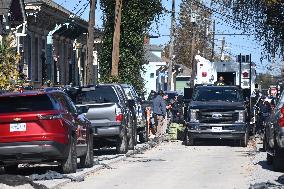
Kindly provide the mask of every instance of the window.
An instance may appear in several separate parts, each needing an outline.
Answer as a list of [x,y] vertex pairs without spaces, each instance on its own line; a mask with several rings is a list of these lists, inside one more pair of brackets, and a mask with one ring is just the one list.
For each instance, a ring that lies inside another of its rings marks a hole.
[[217,88],[213,88],[197,88],[194,93],[193,96],[193,100],[196,101],[223,101],[234,102],[238,102],[242,101],[243,98],[240,93],[238,89],[228,88],[221,88],[223,87]]
[[23,112],[42,111],[51,110],[55,109],[50,99],[47,95],[43,94],[45,95],[41,95],[21,96],[17,96],[1,97],[0,100],[0,113],[4,113]]
[[150,78],[154,78],[154,73],[151,73],[150,76]]
[[84,103],[82,104],[91,103],[104,103],[111,102],[118,103],[119,101],[117,96],[114,90],[111,86],[98,86],[93,90],[87,91],[83,91],[77,96],[76,103]]

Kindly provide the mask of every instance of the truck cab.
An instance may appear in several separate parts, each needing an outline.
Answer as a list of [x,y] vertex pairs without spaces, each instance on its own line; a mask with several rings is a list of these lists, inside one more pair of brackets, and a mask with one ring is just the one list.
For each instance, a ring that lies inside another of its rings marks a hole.
[[192,99],[188,106],[188,113],[186,122],[185,145],[194,145],[195,141],[202,138],[204,139],[208,138],[223,139],[228,139],[239,140],[241,146],[247,146],[248,138],[248,125],[246,121],[247,112],[241,89],[235,86],[196,86],[193,91]]

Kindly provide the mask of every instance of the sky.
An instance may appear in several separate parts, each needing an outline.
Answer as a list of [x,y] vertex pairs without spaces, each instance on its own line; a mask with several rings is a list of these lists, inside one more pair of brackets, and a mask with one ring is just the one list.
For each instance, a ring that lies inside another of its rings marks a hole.
[[[257,72],[266,72],[266,68],[268,64],[267,60],[261,62],[261,43],[260,43],[254,39],[254,35],[248,36],[241,36],[223,36],[225,37],[227,54],[234,56],[241,54],[252,54],[252,61],[256,63],[257,67]],[[169,42],[169,38],[171,22],[170,19],[170,14],[165,14],[158,25],[158,30],[154,29],[149,33],[153,35],[159,35],[157,34],[163,35],[156,39],[151,39],[151,44],[164,45]],[[88,0],[55,0],[55,2],[71,11],[86,20],[88,20],[88,15],[89,11]],[[241,33],[244,31],[237,30],[226,24],[223,20],[230,18],[223,17],[215,13],[214,16],[216,20],[216,33],[221,34]],[[102,11],[97,7],[96,14],[96,25],[98,28],[102,28]],[[217,47],[221,45],[221,39],[224,37],[220,35],[216,35],[215,51],[220,53],[220,49]],[[171,10],[172,0],[161,0],[166,9]],[[179,6],[182,0],[176,0],[176,5],[177,17],[178,19]],[[279,70],[275,70],[273,74],[277,74]],[[151,27],[156,29],[156,24]]]

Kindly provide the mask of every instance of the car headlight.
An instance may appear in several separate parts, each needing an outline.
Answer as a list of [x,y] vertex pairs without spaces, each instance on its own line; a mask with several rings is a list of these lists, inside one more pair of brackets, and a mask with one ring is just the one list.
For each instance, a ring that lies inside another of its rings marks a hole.
[[236,111],[238,112],[238,120],[235,122],[240,123],[244,123],[245,121],[245,110]]
[[197,118],[197,112],[200,110],[196,109],[190,109],[190,122],[199,122],[199,120]]

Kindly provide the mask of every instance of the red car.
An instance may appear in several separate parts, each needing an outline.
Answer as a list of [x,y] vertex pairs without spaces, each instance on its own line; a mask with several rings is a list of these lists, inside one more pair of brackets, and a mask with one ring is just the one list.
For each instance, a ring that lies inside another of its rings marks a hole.
[[93,164],[93,137],[89,121],[84,115],[89,109],[85,106],[75,107],[72,101],[64,92],[58,91],[41,92],[39,91],[30,91],[32,92],[14,93],[0,95],[0,162],[4,167],[5,171],[9,173],[16,171],[19,163],[28,163],[57,162],[63,173],[71,173],[76,172],[77,166],[77,157],[80,158],[80,163],[82,167],[91,167]]

